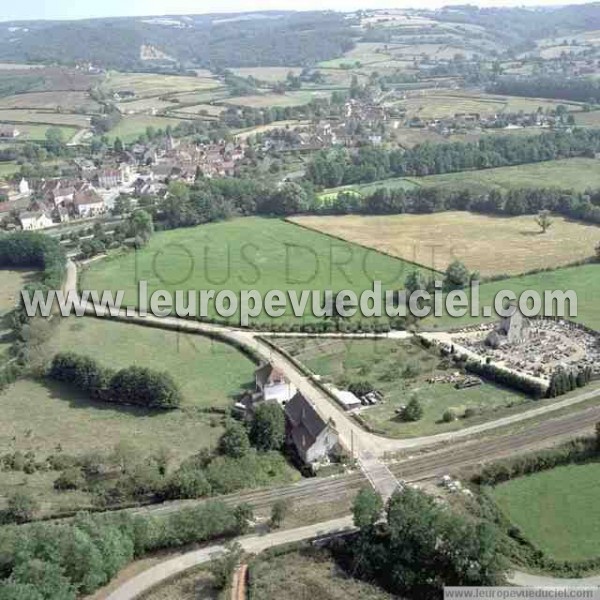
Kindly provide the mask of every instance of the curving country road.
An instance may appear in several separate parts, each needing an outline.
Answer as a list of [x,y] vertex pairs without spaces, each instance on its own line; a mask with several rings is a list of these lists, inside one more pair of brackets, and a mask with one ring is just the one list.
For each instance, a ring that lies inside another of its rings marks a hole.
[[[201,334],[215,334],[251,350],[286,374],[289,380],[313,403],[324,418],[333,420],[342,441],[362,459],[373,459],[375,468],[383,468],[376,458],[392,452],[429,449],[426,453],[404,459],[383,467],[389,474],[388,486],[397,476],[409,482],[430,479],[460,468],[479,465],[492,459],[519,454],[529,449],[592,432],[594,424],[600,417],[600,405],[553,417],[552,413],[597,397],[600,390],[594,389],[555,403],[457,431],[425,437],[396,440],[366,432],[290,361],[259,338],[260,333],[171,317],[142,316],[131,310],[112,311],[96,309],[88,305],[85,309],[86,314],[137,323],[143,325]],[[227,496],[222,499],[230,503],[248,502],[256,508],[271,506],[277,499],[288,498],[299,504],[332,501],[352,494],[367,481],[362,472],[329,479],[310,479],[291,485]],[[224,546],[215,545],[170,559],[132,578],[109,595],[107,600],[132,600],[162,582],[193,567],[207,562],[224,551]],[[352,528],[351,516],[336,520],[261,536],[250,536],[239,539],[245,552],[256,553],[278,545],[346,531]],[[511,575],[510,582],[516,585],[600,585],[600,577],[574,580],[563,580],[516,572]],[[164,514],[203,501],[177,501],[131,511],[155,514]],[[68,261],[65,291],[77,289],[77,270],[74,262]],[[524,429],[503,434],[493,430],[521,424]],[[470,439],[474,434],[496,433],[488,438]],[[410,334],[399,332],[395,337],[408,338]],[[438,445],[445,445],[441,450],[430,449]],[[373,467],[364,469],[368,477]],[[528,424],[534,418],[543,419]],[[328,337],[342,337],[339,333]],[[446,442],[454,442],[450,448]]]
[[[225,339],[249,349],[282,371],[303,395],[313,403],[325,421],[332,420],[343,444],[357,456],[364,455],[378,457],[400,451],[425,447],[458,440],[554,412],[600,396],[600,389],[589,390],[560,401],[457,431],[428,436],[405,439],[394,439],[367,432],[358,424],[318,386],[309,379],[285,356],[260,339],[263,333],[172,317],[143,316],[133,309],[115,311],[89,305],[84,306],[86,314],[150,326],[199,334],[216,334]],[[68,260],[65,290],[77,290],[77,268],[74,262]],[[398,332],[394,337],[406,339],[411,335],[406,332]],[[341,338],[344,334],[333,334]]]

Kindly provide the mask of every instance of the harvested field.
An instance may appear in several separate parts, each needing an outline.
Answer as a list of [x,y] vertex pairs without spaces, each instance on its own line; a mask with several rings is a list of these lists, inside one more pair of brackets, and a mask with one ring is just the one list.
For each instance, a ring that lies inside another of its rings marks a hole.
[[123,91],[131,91],[139,98],[144,98],[178,93],[212,89],[221,86],[217,80],[205,77],[193,77],[144,73],[123,73],[111,72],[107,76],[102,86],[107,92],[112,93]]
[[469,269],[478,271],[484,276],[503,274],[518,274],[536,269],[549,268],[567,264],[593,256],[595,246],[600,238],[600,228],[556,217],[548,231],[543,234],[531,215],[510,218],[489,216],[456,211],[435,214],[375,216],[293,217],[292,221],[319,231],[436,269],[444,270],[449,263],[458,258],[466,264]]

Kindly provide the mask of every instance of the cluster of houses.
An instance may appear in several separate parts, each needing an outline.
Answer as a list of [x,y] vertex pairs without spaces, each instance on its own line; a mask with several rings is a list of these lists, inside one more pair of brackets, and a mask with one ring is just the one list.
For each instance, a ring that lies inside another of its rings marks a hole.
[[542,112],[521,113],[505,113],[489,115],[483,115],[479,113],[456,113],[453,117],[427,119],[419,117],[414,117],[407,122],[409,126],[415,128],[426,128],[442,135],[450,135],[459,131],[480,129],[520,129],[532,127],[539,128],[552,128],[562,124],[560,117]]
[[160,196],[166,194],[169,181],[177,180],[191,183],[198,177],[220,177],[233,175],[238,164],[244,157],[245,146],[228,142],[209,144],[183,143],[168,136],[155,143],[145,145],[135,144],[130,150],[111,153],[100,162],[83,157],[73,159],[69,171],[69,176],[49,179],[42,179],[29,183],[23,179],[17,183],[0,185],[0,220],[7,216],[16,217],[6,226],[12,228],[20,226],[23,230],[39,230],[72,220],[96,217],[105,213],[113,207],[115,201],[121,194],[137,196]]
[[236,408],[240,415],[246,418],[250,418],[257,406],[263,403],[272,402],[278,403],[283,408],[286,417],[287,439],[288,444],[293,447],[297,454],[304,464],[314,467],[328,462],[331,456],[339,447],[340,443],[338,434],[333,423],[323,418],[316,408],[285,376],[282,372],[270,363],[266,363],[258,368],[255,373],[255,391],[247,394],[236,404]]
[[383,142],[384,132],[389,125],[393,127],[399,124],[391,119],[389,109],[384,105],[352,99],[344,104],[341,116],[334,116],[296,127],[283,129],[274,129],[264,134],[263,152],[275,151],[280,152],[290,151],[307,152],[313,152],[337,146],[352,148],[366,144],[379,145]]

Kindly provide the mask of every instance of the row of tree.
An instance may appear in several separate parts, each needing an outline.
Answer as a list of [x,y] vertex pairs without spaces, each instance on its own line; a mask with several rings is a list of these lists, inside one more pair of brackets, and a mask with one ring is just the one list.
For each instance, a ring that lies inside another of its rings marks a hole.
[[397,214],[408,213],[425,214],[450,210],[463,210],[486,214],[509,216],[532,214],[548,211],[570,218],[600,224],[600,190],[583,193],[553,188],[520,188],[503,191],[493,189],[488,191],[478,192],[465,188],[461,190],[446,190],[440,187],[424,187],[408,190],[381,187],[369,195],[361,196],[353,192],[341,192],[336,196],[326,200],[316,211],[322,214]]
[[251,512],[247,506],[230,507],[220,502],[209,502],[198,507],[183,509],[165,517],[133,516],[126,514],[93,516],[82,513],[70,522],[36,524],[18,527],[4,527],[2,533],[3,544],[0,553],[0,573],[5,577],[0,583],[0,597],[4,600],[73,600],[80,595],[89,594],[107,583],[132,559],[160,549],[178,547],[194,542],[200,542],[218,537],[238,535],[246,531]]
[[159,372],[144,367],[132,366],[116,371],[104,367],[92,358],[68,352],[55,354],[48,372],[48,377],[54,380],[71,384],[77,387],[97,400],[122,404],[130,404],[153,408],[170,409],[178,407],[181,403],[182,399],[181,391],[171,375],[166,372]]
[[600,150],[600,130],[586,129],[576,129],[572,131],[556,131],[530,136],[487,136],[476,142],[432,143],[423,143],[409,150],[388,150],[372,147],[362,147],[355,154],[343,149],[326,150],[317,154],[307,168],[307,178],[315,184],[325,187],[371,182],[390,177],[413,177],[540,162],[576,156],[592,156]]
[[595,104],[600,103],[600,81],[592,78],[559,77],[555,76],[527,77],[511,77],[505,76],[498,79],[488,88],[488,92],[508,95],[558,99]]
[[600,424],[598,425],[596,438],[581,438],[570,441],[555,448],[547,449],[495,462],[485,466],[472,480],[476,483],[482,485],[495,485],[515,478],[569,464],[585,462],[600,454]]

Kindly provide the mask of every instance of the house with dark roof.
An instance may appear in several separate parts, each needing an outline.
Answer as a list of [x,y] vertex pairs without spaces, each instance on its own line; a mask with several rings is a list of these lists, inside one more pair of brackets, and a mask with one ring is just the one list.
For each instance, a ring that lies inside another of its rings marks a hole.
[[255,371],[255,377],[256,389],[263,401],[270,401],[274,400],[283,406],[296,394],[296,388],[285,376],[281,371],[269,363],[265,363]]
[[285,412],[287,423],[287,433],[289,442],[294,446],[300,457],[306,464],[314,465],[327,460],[331,454],[339,445],[339,436],[331,421],[326,421],[318,412],[312,403],[308,400],[298,391],[285,407]]

